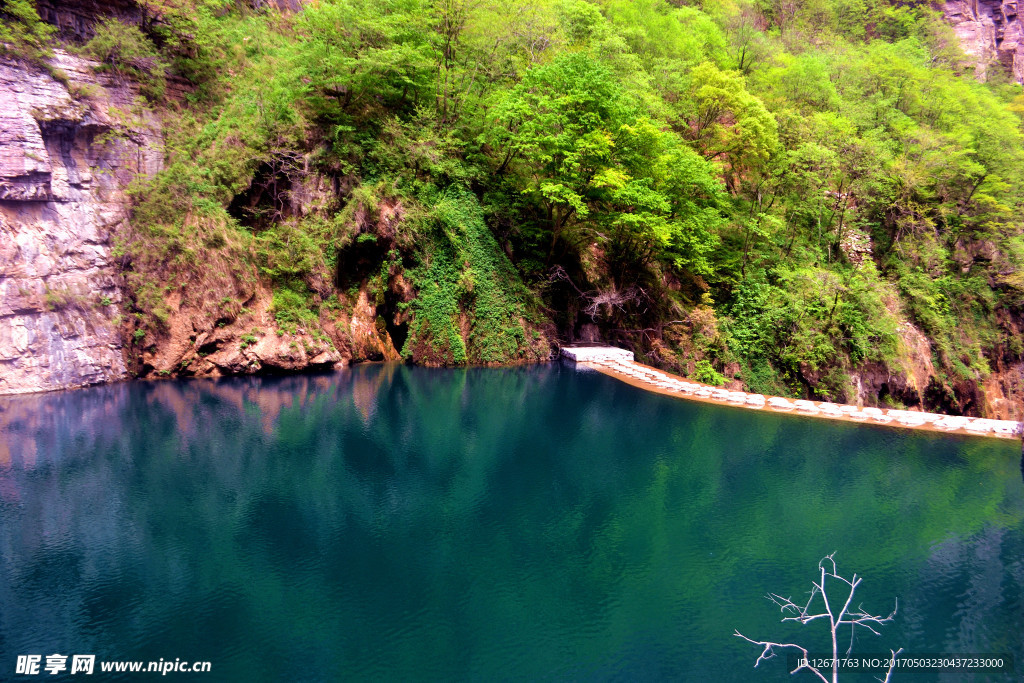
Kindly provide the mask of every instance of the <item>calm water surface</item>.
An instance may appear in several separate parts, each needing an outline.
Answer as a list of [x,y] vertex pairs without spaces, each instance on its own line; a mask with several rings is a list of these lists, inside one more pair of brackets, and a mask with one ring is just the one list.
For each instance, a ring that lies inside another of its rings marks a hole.
[[[95,653],[99,660],[210,660],[213,672],[194,680],[643,680],[790,681],[780,660],[751,669],[759,650],[732,637],[734,628],[753,636],[825,646],[823,631],[781,623],[765,592],[805,596],[821,556],[836,550],[840,572],[864,576],[858,599],[868,611],[887,614],[898,596],[900,612],[880,637],[861,636],[854,652],[1010,652],[1024,673],[1024,493],[1019,443],[897,431],[690,403],[641,391],[601,375],[555,366],[449,371],[373,365],[324,376],[126,384],[0,401],[0,680],[12,679],[16,654]],[[898,680],[1018,680],[1018,676],[913,675]]]

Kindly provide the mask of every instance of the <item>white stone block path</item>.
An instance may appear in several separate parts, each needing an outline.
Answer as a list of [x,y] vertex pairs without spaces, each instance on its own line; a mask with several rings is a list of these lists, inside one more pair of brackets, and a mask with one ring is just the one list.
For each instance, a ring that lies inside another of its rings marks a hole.
[[612,347],[590,346],[577,346],[562,348],[563,356],[645,389],[665,394],[752,409],[784,412],[829,419],[863,422],[909,428],[1003,438],[1020,438],[1024,432],[1024,422],[955,416],[912,411],[866,407],[766,396],[710,386],[687,380],[635,362],[632,352]]

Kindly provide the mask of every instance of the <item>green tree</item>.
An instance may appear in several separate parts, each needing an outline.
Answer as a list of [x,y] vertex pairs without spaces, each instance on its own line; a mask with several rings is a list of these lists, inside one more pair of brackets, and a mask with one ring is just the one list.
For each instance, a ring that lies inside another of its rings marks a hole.
[[6,0],[0,4],[0,53],[40,61],[48,55],[51,41],[57,28],[43,22],[36,11],[34,4],[29,0]]

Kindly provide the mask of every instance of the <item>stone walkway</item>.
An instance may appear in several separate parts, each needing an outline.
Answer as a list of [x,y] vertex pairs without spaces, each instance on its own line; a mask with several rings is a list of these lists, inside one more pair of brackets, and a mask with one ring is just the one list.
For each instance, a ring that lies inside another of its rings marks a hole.
[[635,362],[631,352],[611,347],[567,347],[562,349],[563,356],[645,389],[665,394],[750,409],[792,413],[814,417],[983,436],[1007,438],[1020,438],[1024,432],[1024,422],[957,416],[902,410],[867,407],[766,396],[710,386],[687,380]]

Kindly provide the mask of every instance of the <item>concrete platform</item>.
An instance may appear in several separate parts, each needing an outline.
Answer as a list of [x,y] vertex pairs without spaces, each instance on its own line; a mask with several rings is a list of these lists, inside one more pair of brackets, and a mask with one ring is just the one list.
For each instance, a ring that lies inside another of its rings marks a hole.
[[561,356],[579,362],[614,361],[634,362],[634,353],[627,350],[609,346],[581,345],[561,347]]
[[561,355],[585,366],[647,390],[675,396],[757,410],[764,409],[779,412],[794,411],[802,416],[846,421],[867,422],[877,425],[979,436],[1020,439],[1024,432],[1024,423],[1019,422],[946,415],[893,409],[885,410],[875,407],[862,407],[799,399],[795,400],[736,391],[684,381],[679,377],[635,362],[633,352],[609,346],[580,344],[561,348]]

